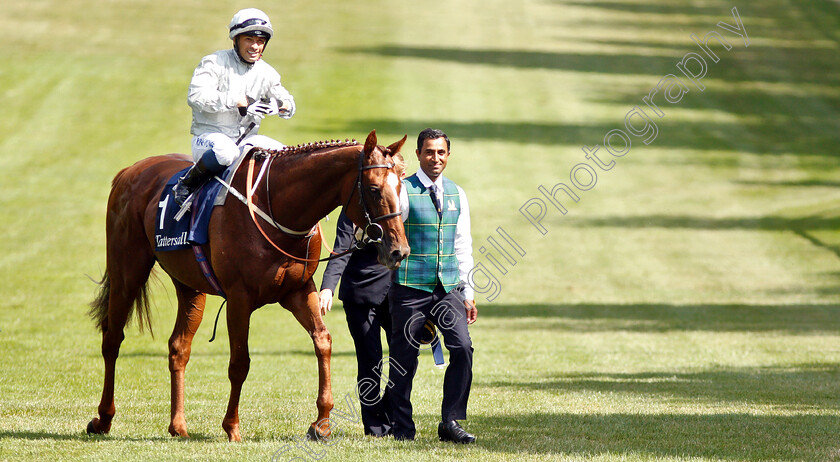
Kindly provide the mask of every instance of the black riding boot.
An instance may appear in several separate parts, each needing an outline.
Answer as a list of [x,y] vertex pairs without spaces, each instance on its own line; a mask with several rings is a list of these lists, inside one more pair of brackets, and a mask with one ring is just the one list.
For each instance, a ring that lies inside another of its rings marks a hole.
[[194,191],[210,178],[214,174],[207,169],[202,159],[198,159],[200,160],[178,180],[177,184],[173,186],[173,197],[178,206],[182,206],[189,196]]

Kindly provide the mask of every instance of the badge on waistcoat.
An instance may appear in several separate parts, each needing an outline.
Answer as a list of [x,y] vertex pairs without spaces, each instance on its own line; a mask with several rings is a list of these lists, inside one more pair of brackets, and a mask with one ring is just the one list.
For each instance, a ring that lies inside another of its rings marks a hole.
[[455,206],[454,200],[450,199],[449,198],[447,205],[447,211],[457,211],[456,204]]

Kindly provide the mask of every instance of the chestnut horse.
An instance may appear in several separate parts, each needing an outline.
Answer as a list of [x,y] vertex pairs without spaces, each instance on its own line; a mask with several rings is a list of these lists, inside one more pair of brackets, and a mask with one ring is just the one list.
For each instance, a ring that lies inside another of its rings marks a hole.
[[[217,294],[203,274],[191,249],[155,252],[156,211],[167,180],[192,162],[184,155],[171,154],[144,159],[118,173],[114,178],[107,208],[106,229],[107,265],[98,296],[91,304],[91,315],[102,332],[102,353],[105,365],[104,386],[97,417],[88,423],[87,433],[108,433],[115,413],[114,396],[115,365],[124,335],[124,327],[133,314],[150,328],[147,280],[156,261],[171,278],[177,292],[178,310],[174,329],[169,341],[169,367],[171,374],[171,418],[169,429],[171,435],[188,437],[184,409],[184,371],[189,360],[192,340],[202,320],[206,294]],[[249,370],[248,342],[250,315],[260,306],[278,302],[292,314],[312,338],[319,369],[319,389],[316,402],[318,415],[306,433],[311,438],[328,436],[330,412],[333,406],[330,376],[331,337],[323,321],[313,276],[317,267],[322,237],[316,232],[304,237],[283,232],[249,212],[249,207],[229,196],[224,206],[215,207],[209,223],[209,243],[203,247],[226,298],[230,349],[229,376],[232,391],[222,425],[230,441],[241,441],[238,412],[241,389]],[[342,204],[348,217],[361,228],[378,228],[379,262],[393,270],[409,252],[399,211],[399,187],[392,156],[400,150],[406,138],[386,147],[377,145],[376,133],[372,130],[363,146],[353,142],[322,142],[276,151],[252,150],[246,157],[250,167],[271,161],[263,179],[258,176],[251,202],[288,230],[314,230],[320,219]],[[251,174],[238,171],[229,182],[237,191],[249,191]]]

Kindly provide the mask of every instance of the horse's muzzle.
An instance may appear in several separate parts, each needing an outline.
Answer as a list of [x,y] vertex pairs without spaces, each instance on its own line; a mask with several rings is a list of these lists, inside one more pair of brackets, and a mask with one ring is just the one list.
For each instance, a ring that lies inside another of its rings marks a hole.
[[379,252],[379,260],[381,264],[392,270],[396,269],[400,266],[400,262],[408,256],[410,252],[410,248],[406,245],[402,245],[395,248],[392,248],[390,252]]

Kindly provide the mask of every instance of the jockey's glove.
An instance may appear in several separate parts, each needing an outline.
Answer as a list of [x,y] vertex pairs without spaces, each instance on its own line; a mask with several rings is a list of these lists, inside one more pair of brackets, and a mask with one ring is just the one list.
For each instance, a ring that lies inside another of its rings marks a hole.
[[248,106],[246,113],[256,120],[261,120],[266,116],[279,114],[279,108],[276,100],[272,98],[272,99],[266,101],[262,100],[257,101]]

